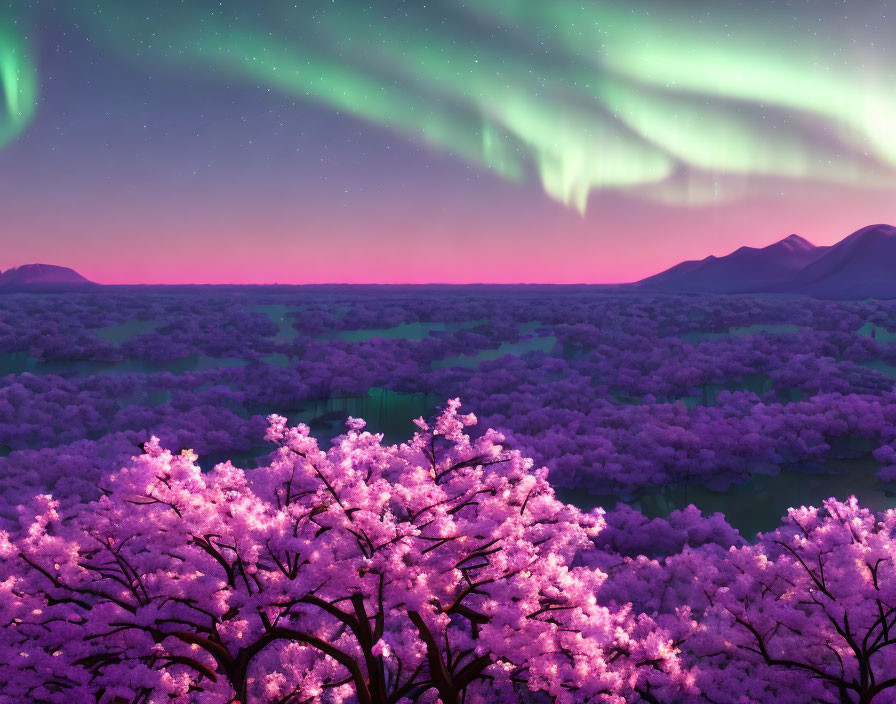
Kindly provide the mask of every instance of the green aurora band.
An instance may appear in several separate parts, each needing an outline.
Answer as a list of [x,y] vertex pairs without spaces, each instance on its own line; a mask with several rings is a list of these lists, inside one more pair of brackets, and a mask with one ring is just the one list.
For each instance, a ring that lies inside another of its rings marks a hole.
[[[437,0],[432,4],[403,4],[394,11],[364,9],[351,2],[266,3],[264,17],[249,3],[209,3],[199,0],[149,12],[140,1],[121,2],[72,3],[71,17],[83,29],[127,58],[178,71],[208,67],[210,80],[222,75],[323,105],[406,136],[519,183],[536,175],[548,196],[583,213],[593,192],[608,189],[679,205],[711,203],[804,182],[882,188],[896,186],[896,92],[883,71],[849,65],[833,69],[824,65],[825,39],[775,46],[773,32],[744,20],[735,32],[706,30],[672,12],[668,3],[630,5],[564,0]],[[0,62],[11,125],[19,131],[34,109],[32,72],[13,43],[0,34]]]
[[37,73],[34,65],[30,60],[24,40],[16,33],[0,21],[0,147],[18,137],[30,123],[34,115],[37,99]]
[[594,1],[586,5],[568,0],[540,3],[523,0],[482,0],[475,5],[477,12],[505,24],[535,32],[545,26],[568,28],[551,34],[553,43],[603,71],[610,72],[643,86],[653,86],[696,99],[703,97],[776,106],[824,119],[841,129],[842,138],[857,145],[865,142],[876,149],[877,157],[896,167],[896,94],[891,71],[882,71],[883,77],[875,77],[873,71],[833,69],[825,63],[831,52],[820,39],[817,46],[801,46],[799,53],[782,41],[774,45],[774,51],[759,51],[747,38],[770,33],[768,26],[745,27],[741,21],[738,35],[726,36],[724,42],[707,40],[706,29],[656,13],[633,14],[607,2]]

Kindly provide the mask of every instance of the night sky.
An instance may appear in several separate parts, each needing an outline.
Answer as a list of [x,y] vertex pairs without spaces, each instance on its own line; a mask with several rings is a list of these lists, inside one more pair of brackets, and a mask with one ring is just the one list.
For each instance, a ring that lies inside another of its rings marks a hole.
[[887,0],[572,2],[565,0],[351,1],[71,1],[0,3],[0,269],[36,261],[66,265],[101,283],[538,282],[616,282],[637,279],[687,258],[726,253],[742,244],[764,245],[794,232],[826,245],[869,223],[896,221],[896,11],[887,13]]

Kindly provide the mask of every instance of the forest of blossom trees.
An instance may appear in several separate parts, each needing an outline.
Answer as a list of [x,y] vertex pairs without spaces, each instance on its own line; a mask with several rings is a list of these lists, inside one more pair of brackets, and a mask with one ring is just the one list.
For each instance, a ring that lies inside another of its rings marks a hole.
[[[502,444],[504,437],[490,429],[474,440],[466,432],[477,418],[459,414],[455,398],[430,427],[422,418],[410,442],[388,446],[352,417],[347,431],[324,452],[304,424],[287,428],[286,419],[272,414],[266,436],[278,446],[269,465],[245,471],[223,462],[204,474],[191,451],[173,454],[152,438],[130,464],[101,483],[102,498],[67,513],[49,495],[40,495],[20,510],[20,529],[0,534],[1,702],[48,702],[437,702],[551,701],[558,702],[889,702],[896,684],[896,572],[893,565],[896,510],[875,515],[851,500],[792,510],[781,527],[750,546],[720,520],[691,512],[648,523],[596,509],[588,514],[557,500],[542,468]],[[655,558],[628,554],[660,537],[672,551]]]
[[862,704],[896,702],[896,512],[890,489],[896,466],[896,302],[837,302],[776,297],[645,295],[575,287],[313,288],[107,289],[69,295],[11,294],[0,297],[0,646],[0,703],[128,704],[479,703]]

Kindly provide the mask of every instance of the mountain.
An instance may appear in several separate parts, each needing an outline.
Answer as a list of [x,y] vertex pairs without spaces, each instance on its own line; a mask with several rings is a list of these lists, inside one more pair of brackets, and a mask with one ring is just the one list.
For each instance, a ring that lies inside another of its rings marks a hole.
[[795,234],[763,248],[744,246],[723,257],[709,256],[701,260],[683,262],[665,271],[638,282],[639,286],[645,289],[669,292],[703,292],[722,293],[753,292],[773,289],[786,283],[802,270],[825,254],[829,248],[816,246]]
[[0,274],[0,288],[18,288],[70,285],[96,285],[72,269],[66,267],[44,264],[29,264],[10,269]]
[[830,248],[820,257],[800,271],[784,286],[784,290],[829,298],[896,298],[896,227],[884,224],[876,224],[858,230]]

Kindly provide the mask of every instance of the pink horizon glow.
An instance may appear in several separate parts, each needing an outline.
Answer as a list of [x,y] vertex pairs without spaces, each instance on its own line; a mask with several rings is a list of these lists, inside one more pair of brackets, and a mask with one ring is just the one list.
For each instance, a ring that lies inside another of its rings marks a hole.
[[105,284],[357,284],[488,283],[609,284],[636,281],[688,259],[727,254],[742,245],[762,247],[795,233],[818,245],[831,245],[864,225],[896,221],[896,213],[886,194],[854,193],[845,208],[842,199],[818,194],[745,200],[709,208],[691,209],[652,205],[599,196],[593,198],[586,218],[560,207],[545,207],[545,202],[529,203],[509,192],[505,202],[463,210],[428,195],[404,211],[370,203],[350,203],[348,208],[321,203],[303,208],[276,203],[205,202],[189,203],[172,199],[157,203],[125,197],[117,208],[103,207],[104,197],[41,210],[22,207],[3,215],[6,229],[18,234],[4,243],[0,266],[4,270],[23,264],[44,263],[71,267],[92,281]]

